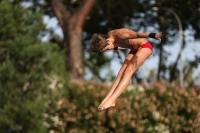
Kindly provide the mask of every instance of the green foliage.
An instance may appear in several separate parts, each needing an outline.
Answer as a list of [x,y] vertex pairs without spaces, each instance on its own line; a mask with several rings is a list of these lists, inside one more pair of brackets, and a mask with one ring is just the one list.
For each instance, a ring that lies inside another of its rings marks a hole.
[[[133,90],[125,92],[118,100],[116,107],[102,112],[98,112],[97,108],[101,101],[108,91],[109,86],[90,82],[80,86],[76,85],[69,86],[67,82],[67,75],[65,71],[65,63],[64,52],[59,49],[57,45],[48,42],[42,43],[40,40],[43,36],[45,32],[45,26],[42,21],[42,14],[38,13],[39,8],[34,4],[35,8],[24,8],[17,4],[19,0],[12,0],[17,3],[12,3],[8,0],[0,1],[0,83],[0,132],[4,133],[8,132],[33,133],[47,132],[51,131],[67,133],[74,132],[103,132],[132,132],[141,133],[145,132],[150,133],[161,132],[198,132],[200,127],[199,114],[199,98],[191,91],[177,89],[165,83],[154,85],[142,92]],[[124,6],[121,7],[121,2],[112,1],[98,1],[86,24],[84,32],[87,30],[86,43],[93,32],[105,33],[112,28],[118,28],[122,26],[131,24],[128,22],[133,18],[139,20],[134,22],[134,28],[144,26],[156,22],[152,20],[152,12],[146,11],[153,5],[146,1],[141,1],[137,6],[136,1],[124,1]],[[110,62],[110,59],[102,54],[91,55],[86,59],[93,59],[89,62],[86,62],[89,68],[94,69],[95,74],[98,75],[98,71],[105,66],[105,62]],[[185,19],[189,16],[184,14],[181,18],[185,18],[184,25],[184,30],[192,22],[198,34],[199,25],[197,25],[198,17],[194,17],[192,13],[189,12],[191,19]],[[178,8],[180,4],[175,4],[173,0],[166,4],[162,4],[174,8],[181,14],[182,9]],[[69,7],[71,12],[76,8],[80,1],[72,3],[73,7]],[[188,10],[193,11],[195,5],[188,2],[190,8],[182,8]],[[173,25],[177,21],[173,21],[171,29],[178,28]],[[200,15],[197,9],[195,14]],[[169,19],[175,17],[165,17]],[[52,12],[48,15],[52,16]],[[197,3],[197,0],[192,0]]]
[[[124,0],[122,5],[121,0],[97,0],[84,26],[84,31],[88,33],[85,39],[89,40],[93,33],[100,33],[105,34],[109,31],[113,29],[124,27],[128,27],[136,31],[152,32],[159,31],[163,31],[162,42],[150,40],[154,47],[154,55],[158,55],[159,59],[158,65],[157,80],[168,79],[171,81],[176,81],[179,76],[177,76],[178,71],[178,67],[179,55],[175,61],[172,67],[167,64],[170,57],[171,51],[166,51],[165,47],[169,47],[175,44],[179,38],[179,34],[178,32],[179,28],[175,16],[166,9],[170,9],[174,11],[180,18],[183,27],[183,31],[190,31],[195,34],[187,34],[184,38],[184,44],[183,49],[188,46],[192,46],[191,41],[186,41],[187,37],[191,37],[196,39],[200,39],[200,27],[199,23],[200,19],[200,11],[198,10],[200,6],[200,2],[197,0],[188,0],[183,2],[179,0],[164,0],[160,1],[152,0],[142,0],[138,1],[134,0]],[[96,54],[97,62],[104,56]],[[160,9],[157,11],[153,11],[151,7],[157,7]],[[199,62],[196,58],[195,60],[190,60],[190,62],[196,61]],[[187,77],[187,73],[184,73],[184,76]],[[199,58],[198,52],[196,53],[198,58]],[[194,68],[194,64],[190,66]],[[91,69],[92,73],[95,70]],[[86,46],[88,44],[86,40]],[[94,63],[95,67],[97,65]],[[89,47],[85,47],[86,49]],[[107,63],[105,59],[106,64]]]
[[[46,112],[45,104],[49,98],[48,92],[52,86],[47,86],[56,80],[54,77],[66,77],[65,67],[63,53],[55,44],[41,42],[40,39],[44,33],[45,26],[42,20],[42,14],[36,11],[34,12],[17,4],[13,4],[5,0],[0,2],[0,45],[0,114],[0,133],[15,132],[26,133],[45,132],[45,128],[43,124],[43,113]],[[62,82],[64,85],[64,81],[57,78],[57,83]],[[58,88],[56,84],[53,88]]]
[[[103,81],[111,81],[107,76],[109,75],[109,77],[112,77],[110,79],[113,79],[112,76],[113,78],[113,74],[111,69],[110,72],[110,73],[104,77],[101,77],[100,74],[104,68],[108,68],[109,67],[109,63],[107,63],[111,61],[110,57],[109,57],[105,55],[103,55],[105,54],[101,52],[101,53],[90,52],[90,54],[85,54],[89,56],[87,57],[88,56],[84,56],[83,60],[84,64],[89,71],[90,69],[90,73],[92,73],[92,79],[99,79]],[[89,80],[91,80],[90,78]],[[100,57],[102,58],[99,58]]]
[[49,130],[53,130],[56,132],[68,133],[77,132],[89,133],[87,132],[96,133],[116,133],[120,132],[125,133],[156,133],[154,132],[163,133],[169,132],[172,133],[197,133],[200,129],[200,106],[199,97],[192,90],[188,91],[184,89],[178,89],[164,82],[162,83],[155,83],[151,86],[147,88],[143,91],[139,91],[137,88],[132,90],[127,91],[119,98],[117,102],[116,107],[111,108],[106,111],[99,112],[97,108],[101,101],[108,91],[108,85],[102,84],[98,84],[90,82],[90,83],[83,85],[79,86],[75,85],[71,85],[66,94],[61,97],[59,103],[56,107],[56,112],[52,113],[55,116],[49,116],[49,118],[57,118],[49,120]]
[[[123,0],[123,5],[121,0],[96,0],[94,5],[85,22],[83,29],[83,50],[85,53],[85,57],[83,60],[86,68],[90,70],[94,77],[99,77],[102,81],[103,79],[99,76],[104,65],[110,63],[110,59],[107,59],[104,53],[98,53],[94,54],[89,52],[89,40],[93,33],[100,33],[104,34],[113,29],[124,27],[127,27],[136,31],[154,32],[159,31],[163,31],[162,42],[150,40],[154,47],[154,55],[158,55],[159,59],[158,65],[157,80],[168,79],[173,82],[178,79],[177,72],[178,74],[178,63],[180,56],[177,50],[177,59],[169,65],[168,59],[171,57],[170,55],[172,51],[167,51],[166,47],[172,46],[176,44],[179,39],[179,28],[175,16],[166,9],[170,9],[174,11],[180,18],[183,27],[183,31],[185,34],[184,38],[183,51],[187,46],[192,46],[191,40],[186,38],[193,38],[195,40],[200,38],[200,28],[199,23],[200,19],[200,12],[199,10],[200,4],[199,0],[188,0],[184,1],[176,0],[164,0],[160,1],[152,0]],[[18,2],[29,2],[33,5],[30,7],[34,10],[40,10],[47,15],[51,17],[55,17],[51,7],[49,7],[49,0],[12,0]],[[61,0],[70,14],[75,12],[82,3],[82,0]],[[199,56],[197,51],[194,61],[190,59],[189,63],[198,62],[199,62]],[[62,38],[55,37],[51,40],[61,43]],[[158,7],[160,10],[154,11],[151,7]],[[184,77],[188,78],[187,72],[184,72]],[[194,65],[191,65],[192,69],[194,68]],[[190,32],[188,35],[188,31]]]

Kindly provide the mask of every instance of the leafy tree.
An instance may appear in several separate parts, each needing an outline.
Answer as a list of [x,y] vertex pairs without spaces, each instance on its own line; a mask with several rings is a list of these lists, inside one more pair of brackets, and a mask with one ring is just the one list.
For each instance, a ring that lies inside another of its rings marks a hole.
[[[162,1],[152,0],[142,0],[138,1],[132,0],[124,0],[122,5],[121,1],[108,0],[110,1],[102,0],[97,0],[88,8],[87,12],[86,19],[81,20],[86,21],[83,26],[81,31],[81,35],[79,34],[78,38],[82,37],[84,45],[79,45],[78,47],[83,47],[85,54],[84,60],[84,65],[86,65],[95,76],[101,78],[99,72],[104,65],[110,61],[110,59],[106,57],[104,58],[105,53],[97,53],[99,54],[91,53],[88,54],[89,40],[93,32],[106,33],[112,29],[124,27],[128,27],[136,31],[147,31],[149,32],[162,31],[163,35],[162,42],[160,43],[156,41],[150,40],[154,47],[155,55],[158,55],[159,59],[157,74],[157,80],[168,79],[172,82],[178,78],[179,61],[180,57],[180,52],[176,59],[172,64],[168,65],[166,63],[170,56],[170,52],[165,50],[164,46],[165,47],[173,46],[178,38],[178,28],[176,18],[169,12],[164,9],[169,8],[176,12],[180,18],[182,22],[183,27],[183,31],[190,30],[194,32],[192,36],[196,39],[199,39],[199,27],[198,23],[200,14],[198,9],[199,7],[199,0],[186,0],[182,1],[178,0],[166,0]],[[46,14],[52,17],[56,15],[52,10],[52,8],[54,12],[61,10],[61,7],[56,11],[53,7],[59,6],[59,2],[67,12],[63,16],[71,18],[66,21],[70,23],[63,23],[67,26],[71,25],[70,21],[79,9],[84,9],[84,5],[85,1],[75,0],[77,1],[57,1],[57,4],[53,4],[52,3],[50,7],[49,1],[42,2],[37,0],[14,0],[17,1],[33,1],[33,9],[39,9],[44,10]],[[67,33],[63,32],[64,38],[64,42],[70,41],[73,37],[68,38],[64,34],[71,32],[76,32],[66,29]],[[191,45],[190,42],[184,41],[183,50],[187,45]],[[159,8],[159,11],[153,11],[151,7],[156,7],[155,6]],[[79,56],[73,55],[78,60],[83,60]],[[198,61],[199,55],[196,59],[189,62],[194,62]],[[67,55],[71,52],[67,52],[66,57],[71,58],[73,57]],[[187,76],[187,72],[184,72],[184,77]],[[63,28],[58,18],[61,28]],[[62,41],[58,43],[64,44]],[[67,43],[71,46],[76,46],[69,44],[71,43]],[[118,56],[113,55],[114,58]],[[71,22],[76,25],[77,21],[76,23]],[[66,45],[62,45],[63,48]],[[68,71],[72,71],[69,68]],[[81,78],[84,75],[80,75]],[[56,38],[53,39],[55,42]]]
[[[165,79],[169,79],[171,82],[176,81],[179,76],[179,67],[180,51],[176,51],[179,53],[176,59],[172,64],[168,66],[166,62],[170,57],[169,51],[166,51],[164,47],[169,47],[174,45],[176,41],[179,37],[177,20],[174,15],[165,9],[171,9],[178,14],[181,20],[183,27],[183,31],[191,30],[194,34],[188,34],[196,39],[200,39],[199,32],[199,26],[197,22],[199,21],[198,17],[200,14],[199,10],[197,10],[199,7],[199,2],[196,0],[187,0],[183,2],[178,0],[176,1],[158,1],[152,0],[148,1],[144,0],[140,1],[123,1],[123,5],[121,2],[110,0],[112,1],[97,1],[94,7],[91,12],[89,17],[86,21],[86,24],[83,31],[88,31],[87,34],[85,44],[88,44],[87,40],[90,38],[91,34],[95,32],[100,33],[107,33],[109,30],[126,26],[135,30],[136,31],[150,31],[148,32],[162,31],[163,33],[162,42],[158,42],[153,40],[149,40],[153,43],[155,55],[158,55],[159,58],[157,74],[157,80]],[[92,53],[89,57],[90,61],[94,64],[98,63],[102,57],[102,54],[96,54],[96,56]],[[190,41],[184,41],[183,50],[187,45],[191,45]],[[198,62],[199,58],[197,54],[195,59],[189,62]],[[98,67],[94,66],[91,70],[93,74]],[[161,10],[153,11],[152,7],[157,7]],[[184,80],[187,76],[188,71],[184,71]],[[194,65],[190,65],[190,70],[194,69]],[[180,7],[180,2],[182,3]],[[189,14],[191,15],[184,15]]]
[[[179,37],[179,32],[178,34],[179,29],[176,18],[172,13],[167,10],[170,9],[172,10],[177,14],[181,21],[183,29],[183,32],[189,30],[193,32],[194,34],[187,35],[194,37],[195,41],[200,39],[200,33],[199,31],[200,27],[197,22],[199,22],[200,11],[198,10],[199,6],[199,1],[195,0],[191,0],[179,1],[181,0],[169,1],[165,0],[161,2],[159,1],[152,1],[146,2],[150,5],[148,9],[152,9],[152,7],[158,7],[159,9],[156,15],[155,11],[149,13],[153,14],[153,15],[152,19],[147,19],[148,24],[149,23],[154,23],[155,27],[158,23],[159,25],[158,29],[162,31],[164,35],[162,41],[160,44],[155,46],[156,49],[158,49],[159,59],[158,71],[157,78],[159,80],[165,78],[163,79],[168,79],[165,75],[169,75],[169,81],[172,82],[176,80],[179,76],[179,72],[178,71],[179,69],[180,51],[177,50],[178,54],[177,57],[173,63],[168,66],[165,62],[168,60],[170,53],[164,49],[165,46],[169,46],[174,44]],[[182,50],[187,46],[192,45],[190,41],[186,41],[185,35],[184,38],[183,46]],[[199,55],[197,54],[195,59],[189,61],[190,63],[194,62],[198,62],[199,58]],[[184,76],[186,79],[188,72],[184,70]],[[191,70],[197,66],[191,65],[191,66]],[[156,23],[152,21],[153,17],[156,21]],[[150,14],[146,14],[149,15],[150,17]]]
[[85,20],[93,5],[95,1],[96,0],[85,0],[78,4],[78,6],[75,2],[76,6],[77,7],[72,10],[68,10],[65,5],[66,2],[64,2],[56,0],[50,0],[50,5],[53,10],[54,13],[58,20],[63,32],[64,37],[63,42],[63,46],[65,50],[67,58],[67,70],[69,71],[72,83],[73,81],[78,82],[83,80],[84,73],[84,69],[82,59],[82,34],[83,30],[82,28],[84,24]]
[[1,14],[0,23],[0,83],[0,96],[1,94],[0,103],[0,133],[15,132],[26,133],[45,132],[46,130],[43,124],[44,119],[43,114],[46,109],[45,105],[49,97],[48,93],[50,90],[51,86],[47,86],[53,81],[46,80],[53,77],[66,77],[66,73],[64,67],[64,61],[63,52],[59,49],[57,45],[47,42],[41,42],[41,38],[45,33],[45,25],[43,24],[42,15],[38,11],[32,12],[32,10],[23,7],[19,4],[12,4],[9,0],[5,0],[0,2],[0,16]]
[[60,1],[62,0],[46,0],[41,2],[40,0],[14,0],[14,2],[28,2],[32,3],[31,9],[36,10],[40,10],[45,11],[42,13],[45,13],[52,17],[56,17],[62,30],[63,36],[64,37],[60,43],[60,39],[56,39],[54,38],[51,40],[55,41],[59,41],[58,43],[62,45],[61,47],[64,49],[66,58],[66,70],[69,72],[71,81],[74,82],[82,82],[84,77],[84,70],[85,72],[84,65],[82,59],[82,39],[83,27],[85,20],[89,13],[95,1],[96,0],[89,0],[79,1],[81,0],[74,1],[70,0],[70,1],[66,0]]

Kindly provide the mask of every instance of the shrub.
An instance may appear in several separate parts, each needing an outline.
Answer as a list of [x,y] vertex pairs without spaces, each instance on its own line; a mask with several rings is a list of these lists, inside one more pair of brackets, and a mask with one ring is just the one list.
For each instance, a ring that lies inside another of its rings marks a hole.
[[70,133],[74,132],[83,133],[107,133],[133,133],[153,133],[157,132],[162,133],[197,133],[200,129],[200,105],[199,98],[192,90],[188,89],[178,89],[164,83],[156,83],[143,91],[138,91],[137,88],[133,90],[124,92],[117,101],[116,106],[105,111],[99,112],[97,108],[101,101],[106,95],[108,91],[109,85],[103,84],[89,83],[81,86],[75,85],[71,85],[68,90],[68,93],[60,99],[60,103],[57,107],[56,113],[55,114],[57,118],[57,124],[51,125],[48,130],[53,130],[56,132]]

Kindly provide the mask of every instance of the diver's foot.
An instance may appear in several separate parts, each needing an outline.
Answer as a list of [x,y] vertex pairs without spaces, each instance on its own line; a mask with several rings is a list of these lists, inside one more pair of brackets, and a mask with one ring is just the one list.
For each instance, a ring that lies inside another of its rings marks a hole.
[[115,102],[116,101],[112,102],[109,100],[108,100],[103,103],[99,105],[98,110],[102,111],[108,109],[108,108],[113,107],[115,106]]

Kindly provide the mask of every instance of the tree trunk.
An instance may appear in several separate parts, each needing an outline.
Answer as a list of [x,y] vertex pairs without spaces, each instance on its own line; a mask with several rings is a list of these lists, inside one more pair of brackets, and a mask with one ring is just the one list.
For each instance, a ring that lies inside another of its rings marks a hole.
[[71,80],[77,82],[79,82],[83,80],[84,72],[84,67],[82,61],[82,28],[76,26],[75,23],[74,21],[74,24],[72,19],[67,28],[68,30],[68,41],[67,39],[69,45],[69,49],[67,53],[66,52],[67,59],[66,66],[67,70],[70,74]]
[[173,66],[172,67],[170,71],[170,76],[169,81],[170,83],[174,81],[177,77],[176,75],[178,63],[180,58],[180,51],[176,59],[176,61],[175,61]]
[[63,46],[65,50],[66,56],[66,68],[70,75],[71,82],[75,82],[75,83],[84,81],[83,80],[84,74],[84,66],[82,60],[82,33],[83,25],[85,21],[85,19],[89,13],[91,9],[94,4],[95,0],[84,0],[75,11],[71,15],[70,13],[62,2],[61,0],[50,0],[50,4],[53,10],[55,15],[57,18],[62,29],[64,38],[63,41]]
[[163,51],[163,47],[161,43],[159,47],[160,49],[159,53],[160,51],[159,56],[159,62],[157,63],[159,63],[158,67],[157,80],[160,81],[160,77],[163,65],[163,60],[162,62],[163,58],[163,53],[162,55]]

